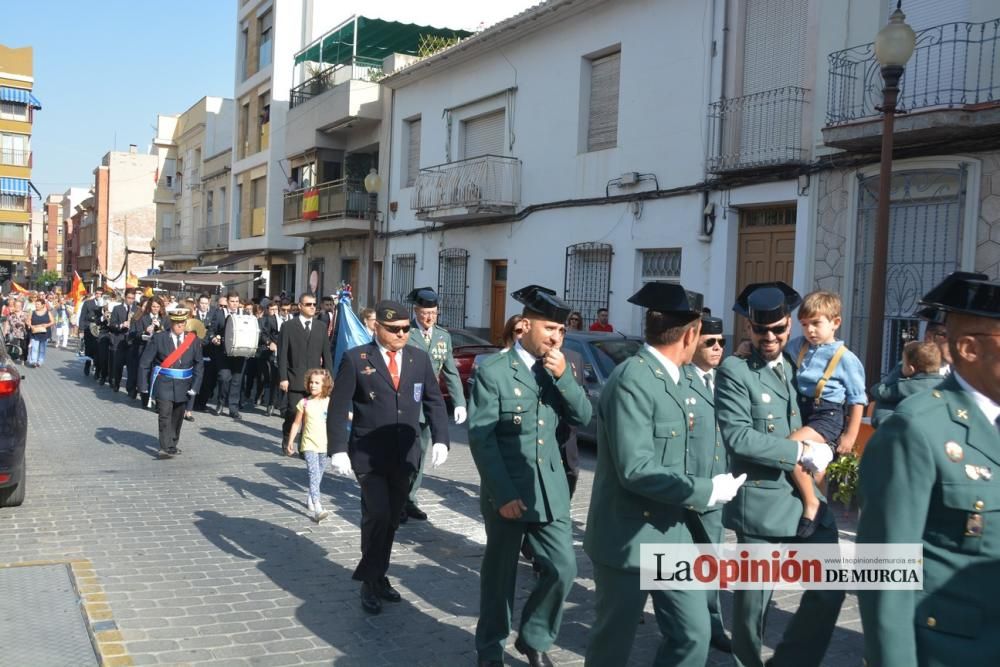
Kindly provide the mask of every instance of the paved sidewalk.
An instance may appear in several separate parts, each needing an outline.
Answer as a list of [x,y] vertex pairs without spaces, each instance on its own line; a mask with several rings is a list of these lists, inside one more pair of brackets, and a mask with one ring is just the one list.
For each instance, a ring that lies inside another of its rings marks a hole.
[[[428,522],[410,522],[399,530],[390,575],[403,595],[402,604],[387,604],[381,616],[368,616],[359,608],[358,585],[349,578],[359,552],[359,496],[355,480],[329,476],[322,487],[333,516],[318,527],[305,516],[307,477],[304,462],[279,455],[280,419],[245,410],[243,423],[199,413],[183,427],[180,457],[157,462],[156,414],[82,376],[82,365],[70,352],[49,349],[46,367],[26,370],[23,388],[30,416],[27,500],[22,508],[0,510],[0,544],[4,544],[3,562],[90,560],[131,664],[298,665],[396,665],[445,667],[475,664],[474,632],[478,609],[480,564],[484,535],[478,508],[478,477],[467,447],[464,426],[452,429],[453,449],[447,464],[425,476],[422,504],[431,517]],[[580,665],[593,617],[591,566],[579,543],[583,536],[594,460],[590,453],[573,507],[579,568],[553,658],[559,665]],[[825,665],[856,665],[861,663],[860,624],[855,597],[848,596]],[[630,665],[651,665],[659,637],[651,612],[639,629]],[[798,594],[777,594],[766,641],[773,647],[797,602]],[[519,579],[518,610],[532,583],[530,567],[524,565]],[[729,657],[713,652],[709,664],[730,665]],[[510,646],[506,664],[526,664]]]

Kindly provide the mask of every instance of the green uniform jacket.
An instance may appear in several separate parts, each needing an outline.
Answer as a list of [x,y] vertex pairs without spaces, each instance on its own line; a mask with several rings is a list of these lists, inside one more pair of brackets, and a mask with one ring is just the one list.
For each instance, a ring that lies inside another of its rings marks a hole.
[[575,380],[569,366],[559,379],[551,377],[542,388],[516,351],[490,356],[477,370],[470,398],[469,421],[470,449],[481,477],[481,495],[484,512],[493,511],[518,498],[528,507],[519,520],[526,522],[546,522],[569,514],[570,495],[556,434],[560,417],[575,427],[589,423],[592,409],[584,390]]
[[687,407],[691,396],[686,387],[675,384],[658,359],[644,347],[637,355],[621,363],[613,372],[602,390],[598,411],[598,457],[583,548],[593,561],[611,567],[637,571],[640,563],[640,544],[645,543],[692,543],[691,535],[685,523],[685,510],[704,510],[712,493],[712,481],[687,473],[687,464],[691,433]]
[[[797,462],[799,444],[788,436],[802,426],[793,385],[794,365],[787,355],[782,358],[786,379],[784,383],[754,349],[751,358],[729,357],[723,361],[716,373],[716,416],[724,442],[730,454],[731,472],[736,476],[746,473],[747,479],[733,500],[725,505],[723,518],[725,526],[743,535],[766,537],[787,537],[795,535],[803,507],[799,496],[786,472],[791,471]],[[832,525],[832,513],[825,512],[821,524]]]
[[[681,368],[681,384],[690,394],[688,409],[689,419],[693,419],[693,426],[690,430],[685,472],[691,475],[708,479],[720,474],[725,474],[729,469],[728,455],[722,441],[721,432],[716,420],[715,399],[714,393],[709,391],[693,365],[686,365]],[[714,512],[722,509],[722,505],[715,505],[704,512]]]
[[[448,331],[437,325],[432,328],[430,344],[428,345],[423,338],[422,331],[416,321],[411,321],[411,331],[407,344],[427,352],[431,359],[432,369],[438,378],[444,373],[445,381],[452,403],[456,407],[466,407],[466,402],[461,379],[454,360],[452,339]],[[421,414],[421,423],[425,423],[425,417]]]
[[893,379],[888,377],[874,387],[871,391],[872,396],[876,403],[872,419],[872,425],[876,428],[891,416],[899,403],[903,400],[918,393],[932,389],[939,385],[944,379],[939,373],[927,374],[923,373],[908,378],[900,377]]
[[859,483],[862,506],[858,531],[858,543],[923,543],[923,591],[858,591],[865,641],[865,652],[869,667],[911,667],[915,665],[1000,665],[1000,434],[952,375],[936,389],[905,399],[870,439],[861,462]]

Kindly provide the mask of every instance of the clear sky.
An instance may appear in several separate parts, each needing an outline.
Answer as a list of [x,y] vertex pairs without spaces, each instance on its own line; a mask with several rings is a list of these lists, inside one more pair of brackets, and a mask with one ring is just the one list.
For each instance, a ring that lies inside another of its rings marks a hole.
[[[43,196],[63,193],[69,186],[93,186],[93,171],[108,150],[126,150],[133,142],[141,153],[147,153],[154,135],[157,114],[180,114],[204,96],[233,97],[237,0],[175,0],[165,3],[153,0],[0,0],[0,43],[10,47],[34,47],[34,94],[44,106],[35,116],[32,141],[33,160],[32,181]],[[521,11],[541,0],[369,0],[363,3],[343,1],[345,18],[356,11],[371,16],[472,29],[487,26]]]

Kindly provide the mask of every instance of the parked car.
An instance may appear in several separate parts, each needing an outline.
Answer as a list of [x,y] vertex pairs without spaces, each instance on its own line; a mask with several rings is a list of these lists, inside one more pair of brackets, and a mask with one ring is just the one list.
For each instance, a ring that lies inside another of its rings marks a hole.
[[[474,359],[480,355],[493,353],[499,351],[499,347],[465,329],[448,329],[453,345],[453,356],[459,373],[466,398],[468,398]],[[450,413],[453,403],[450,394],[442,376],[439,384]]]
[[21,376],[8,352],[4,342],[0,336],[0,507],[12,507],[21,505],[25,497],[26,483],[26,472],[25,455],[27,428],[27,415],[24,401],[20,391]]

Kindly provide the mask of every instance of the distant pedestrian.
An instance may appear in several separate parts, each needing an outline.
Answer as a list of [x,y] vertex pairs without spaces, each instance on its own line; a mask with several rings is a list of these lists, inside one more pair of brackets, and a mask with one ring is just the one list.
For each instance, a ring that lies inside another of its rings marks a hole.
[[55,324],[55,320],[49,310],[45,301],[42,297],[38,297],[35,302],[35,307],[30,316],[30,344],[27,362],[28,367],[37,368],[44,364],[48,339],[50,335],[50,330]]
[[366,328],[374,335],[375,331],[376,314],[374,308],[364,308],[360,313],[360,317]]
[[597,312],[597,320],[589,326],[589,330],[593,332],[613,332],[614,330],[612,326],[609,322],[609,312],[607,308],[600,308]]
[[70,331],[72,312],[69,304],[65,298],[59,296],[56,300],[54,314],[56,323],[55,330],[55,346],[59,348],[67,349]]
[[569,316],[566,326],[568,331],[582,331],[583,327],[582,314],[578,311],[572,311]]
[[[288,456],[294,456],[298,452],[303,454],[307,464],[309,479],[309,488],[307,504],[311,518],[318,523],[328,516],[329,512],[322,507],[320,489],[323,476],[330,463],[330,457],[327,453],[327,415],[333,382],[330,372],[323,368],[313,368],[306,372],[304,385],[307,395],[295,405],[296,414],[290,429],[285,451]],[[302,436],[301,445],[296,449],[295,442],[301,430]]]

